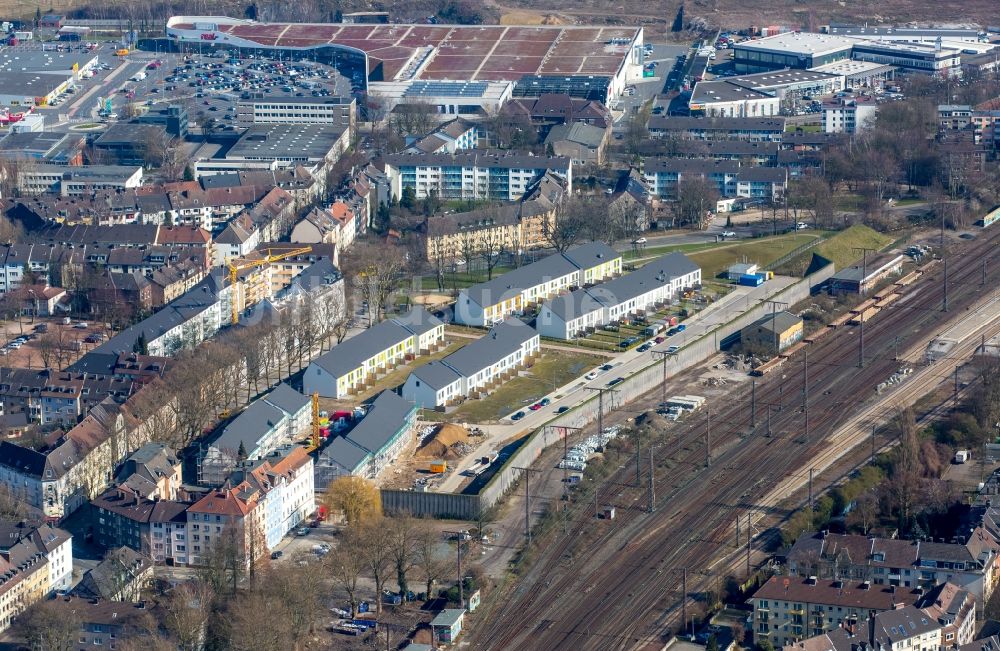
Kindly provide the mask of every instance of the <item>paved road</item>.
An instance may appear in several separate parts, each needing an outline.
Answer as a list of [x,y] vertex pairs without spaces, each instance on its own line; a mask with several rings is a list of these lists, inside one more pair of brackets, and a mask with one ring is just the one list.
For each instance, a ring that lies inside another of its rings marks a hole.
[[[449,476],[436,487],[438,492],[453,492],[465,480],[461,473],[476,464],[477,460],[519,433],[533,430],[543,425],[552,418],[560,407],[573,407],[592,397],[593,391],[588,390],[607,386],[608,382],[618,377],[626,377],[649,365],[655,357],[652,352],[640,353],[635,349],[616,355],[612,370],[602,372],[590,382],[582,376],[548,393],[551,403],[537,411],[525,410],[525,418],[515,422],[509,421],[509,415],[502,423],[480,425],[486,434],[473,451],[455,464]],[[793,278],[778,276],[758,288],[738,287],[721,299],[686,321],[687,329],[657,345],[653,345],[652,351],[664,351],[670,346],[678,346],[682,348],[704,336],[707,332],[766,300],[795,281]]]

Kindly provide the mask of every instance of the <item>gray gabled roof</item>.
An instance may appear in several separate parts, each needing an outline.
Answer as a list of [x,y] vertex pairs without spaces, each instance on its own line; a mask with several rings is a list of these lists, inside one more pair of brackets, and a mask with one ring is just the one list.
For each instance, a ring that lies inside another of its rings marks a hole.
[[415,306],[408,312],[392,319],[392,320],[418,336],[422,335],[432,330],[438,326],[442,325],[442,322],[421,306]]
[[308,405],[310,401],[308,397],[297,391],[287,384],[282,382],[272,391],[262,398],[266,402],[289,414],[293,415]]
[[367,450],[374,454],[378,454],[383,447],[403,429],[407,426],[408,421],[416,409],[414,404],[391,391],[382,391],[371,405],[367,413],[361,421],[347,434],[345,438],[362,449]]
[[781,311],[773,314],[767,314],[751,324],[752,327],[756,327],[776,333],[783,333],[795,325],[802,322],[801,318],[787,311]]
[[442,323],[421,306],[415,306],[407,313],[380,323],[336,346],[325,354],[316,359],[312,362],[335,377],[340,377],[361,366],[366,360],[413,335],[420,336]]
[[412,336],[410,332],[392,320],[388,320],[377,324],[357,335],[336,346],[312,362],[335,377],[341,377],[360,366],[367,360],[384,350]]
[[336,437],[328,444],[320,454],[320,459],[323,465],[335,464],[350,473],[358,472],[361,466],[372,454],[343,437]]
[[510,318],[495,325],[486,335],[472,342],[441,360],[445,364],[465,377],[470,377],[494,363],[506,357],[538,334],[533,328],[516,318]]
[[621,256],[605,243],[595,242],[576,247],[564,253],[556,253],[531,264],[516,269],[491,280],[467,288],[464,293],[479,305],[483,307],[494,304],[519,293],[525,289],[553,279],[561,278],[581,269],[587,269]]
[[606,135],[605,129],[580,122],[552,126],[545,140],[545,144],[551,144],[561,141],[572,142],[596,149],[603,143]]
[[284,412],[261,399],[253,403],[225,427],[211,446],[219,450],[237,452],[242,442],[247,454],[252,454],[265,434],[284,418]]
[[649,292],[651,289],[665,285],[675,279],[697,271],[700,268],[681,252],[674,252],[662,256],[633,272],[587,289],[583,289],[559,296],[548,303],[549,309],[557,316],[566,321],[594,311],[602,306],[614,306]]
[[442,389],[461,379],[461,376],[453,369],[440,361],[432,361],[415,369],[411,375],[416,379],[436,390]]

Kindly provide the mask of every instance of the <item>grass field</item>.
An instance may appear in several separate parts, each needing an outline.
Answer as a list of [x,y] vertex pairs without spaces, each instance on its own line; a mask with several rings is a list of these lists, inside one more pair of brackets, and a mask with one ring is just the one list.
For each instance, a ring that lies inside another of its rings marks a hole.
[[469,422],[480,423],[498,420],[517,409],[524,409],[572,379],[607,361],[604,357],[582,353],[576,353],[561,350],[557,351],[544,351],[527,373],[504,383],[485,398],[480,400],[468,400],[454,411],[447,414],[436,412],[424,413],[432,420],[443,420],[453,422]]
[[733,264],[748,260],[763,266],[772,262],[793,251],[797,248],[822,236],[814,232],[808,233],[795,233],[717,245],[710,249],[690,253],[689,257],[702,268],[702,277],[706,279],[714,278],[721,272]]
[[862,248],[881,249],[892,243],[893,238],[879,233],[866,226],[857,224],[835,235],[816,247],[815,252],[824,257],[834,262],[838,270],[851,265],[855,261],[861,258],[862,252],[856,249]]

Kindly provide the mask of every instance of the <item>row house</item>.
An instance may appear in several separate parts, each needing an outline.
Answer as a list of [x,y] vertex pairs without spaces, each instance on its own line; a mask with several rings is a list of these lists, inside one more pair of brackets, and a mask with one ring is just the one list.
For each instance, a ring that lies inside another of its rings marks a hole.
[[0,295],[18,289],[23,283],[25,278],[46,279],[51,286],[64,286],[69,279],[81,273],[87,263],[85,250],[56,245],[24,243],[0,245]]
[[158,308],[178,298],[202,281],[207,275],[207,270],[194,259],[185,259],[173,264],[155,269],[147,274],[150,281],[152,292],[152,304],[154,308]]
[[394,461],[409,442],[416,423],[417,408],[414,403],[401,397],[392,391],[381,392],[368,407],[360,421],[350,430],[339,436],[330,437],[317,455],[315,465],[315,485],[324,491],[333,480],[340,476],[351,475],[374,479]]
[[46,524],[32,525],[24,522],[4,521],[0,523],[0,633],[8,629],[17,617],[35,603],[45,598],[55,590],[68,588],[73,582],[72,536],[67,532]]
[[352,244],[357,234],[358,217],[354,209],[343,201],[335,201],[327,207],[315,207],[293,226],[290,236],[290,242],[306,244],[323,243],[335,245],[338,250],[344,250]]
[[483,396],[502,382],[515,376],[518,371],[531,363],[540,350],[540,335],[535,329],[516,318],[510,318],[494,325],[487,334],[438,361],[433,361],[416,369],[407,379],[402,388],[402,396],[422,408],[439,408],[466,398],[475,398]]
[[553,126],[580,123],[604,129],[610,128],[614,122],[611,113],[605,105],[599,101],[573,97],[566,94],[544,93],[536,98],[515,98],[504,104],[500,112],[506,116],[528,120],[538,131],[543,140]]
[[253,460],[262,458],[281,446],[302,439],[307,433],[311,425],[311,399],[282,382],[276,388],[252,403],[241,413],[226,425],[216,437],[204,446],[199,461],[199,483],[206,485],[220,485],[232,472],[242,460]]
[[306,394],[318,393],[322,397],[342,398],[364,388],[379,375],[400,364],[438,349],[444,343],[444,324],[422,307],[414,307],[404,315],[381,322],[340,344],[311,362],[303,376],[303,387]]
[[499,276],[491,280],[461,290],[455,304],[454,315],[456,322],[473,326],[486,327],[501,321],[511,315],[523,313],[529,306],[568,290],[596,283],[621,273],[622,265],[621,254],[602,243],[591,243],[573,248],[563,253],[557,253]]
[[701,269],[682,253],[674,252],[663,256],[628,274],[588,288],[581,288],[543,303],[536,322],[536,327],[541,335],[561,339],[571,339],[607,324],[623,320],[631,315],[640,314],[657,306],[667,304],[678,297],[683,290],[701,285]]
[[126,547],[152,559],[155,563],[188,564],[187,520],[186,511],[190,503],[184,501],[155,499],[144,497],[129,485],[119,485],[110,488],[90,502],[90,519],[95,543],[106,549]]
[[448,154],[404,153],[391,155],[385,157],[385,173],[388,178],[392,195],[398,199],[405,189],[412,190],[416,199],[423,199],[433,194],[442,199],[448,199],[517,201],[523,195],[533,182],[550,170],[565,178],[568,192],[572,191],[572,160],[568,158],[540,156],[502,151],[480,150],[467,150]]

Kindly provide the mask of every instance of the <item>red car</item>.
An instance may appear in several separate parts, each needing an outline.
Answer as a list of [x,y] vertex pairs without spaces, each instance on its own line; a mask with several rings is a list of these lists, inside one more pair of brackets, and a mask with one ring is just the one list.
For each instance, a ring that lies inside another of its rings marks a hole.
[[543,406],[539,403],[535,403],[529,407],[530,410],[535,411],[540,410]]
[[661,336],[659,336],[655,338],[655,343],[658,344],[663,343],[661,342],[665,341],[665,337]]

